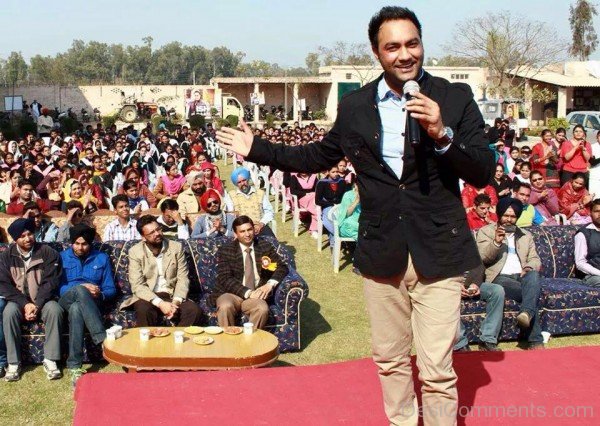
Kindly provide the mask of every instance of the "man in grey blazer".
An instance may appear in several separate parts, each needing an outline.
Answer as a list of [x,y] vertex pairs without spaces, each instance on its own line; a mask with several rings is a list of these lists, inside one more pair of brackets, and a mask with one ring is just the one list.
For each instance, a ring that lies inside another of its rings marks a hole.
[[135,310],[137,325],[141,327],[156,325],[160,323],[159,316],[163,315],[168,319],[172,319],[180,326],[188,326],[200,323],[201,311],[197,304],[190,300],[186,300],[189,288],[189,273],[182,245],[175,241],[163,238],[161,227],[155,216],[147,215],[139,219],[136,226],[143,240],[129,249],[129,277],[133,295],[122,303],[121,309],[133,306]]

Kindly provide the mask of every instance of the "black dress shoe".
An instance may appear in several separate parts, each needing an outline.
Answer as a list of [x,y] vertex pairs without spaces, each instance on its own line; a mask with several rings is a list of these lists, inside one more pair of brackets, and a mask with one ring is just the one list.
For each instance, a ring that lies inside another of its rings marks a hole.
[[471,350],[471,349],[468,344],[466,345],[461,347],[457,349],[454,349],[453,352],[470,352]]
[[501,351],[501,349],[496,344],[488,342],[480,342],[478,345],[480,351]]
[[529,343],[527,347],[527,350],[535,350],[544,349],[545,347],[544,343],[540,342],[535,342],[537,343]]

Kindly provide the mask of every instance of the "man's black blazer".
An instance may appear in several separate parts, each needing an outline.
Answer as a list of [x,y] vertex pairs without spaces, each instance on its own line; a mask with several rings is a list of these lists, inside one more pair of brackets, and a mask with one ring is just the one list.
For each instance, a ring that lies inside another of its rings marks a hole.
[[355,264],[363,275],[377,277],[389,277],[404,273],[410,255],[419,274],[427,279],[440,279],[460,275],[482,263],[466,221],[466,214],[461,202],[459,187],[459,177],[477,187],[486,186],[490,180],[494,169],[494,158],[483,131],[484,122],[468,84],[452,83],[425,73],[420,82],[421,92],[437,102],[440,107],[444,125],[453,128],[454,139],[446,154],[440,155],[434,152],[434,141],[421,128],[421,144],[414,149],[406,139],[403,159],[404,163],[402,175],[399,179],[383,159],[381,149],[381,121],[376,101],[377,85],[382,77],[347,95],[340,102],[336,121],[332,129],[321,142],[295,147],[273,144],[256,137],[246,160],[262,164],[268,164],[285,171],[319,172],[327,169],[345,156],[350,160],[356,171],[362,211],[359,221],[359,237],[355,255]]
[[[217,252],[217,283],[213,292],[210,297],[210,301],[214,305],[218,297],[225,293],[231,293],[243,298],[248,288],[242,285],[244,274],[243,253],[237,240],[233,240],[222,245]],[[273,279],[279,282],[283,280],[288,273],[288,269],[278,254],[275,248],[270,242],[263,239],[255,239],[254,242],[255,257],[257,269],[260,277],[257,287],[265,284],[268,280]],[[270,271],[262,267],[260,259],[264,256],[269,257],[271,261],[277,264],[276,271]]]

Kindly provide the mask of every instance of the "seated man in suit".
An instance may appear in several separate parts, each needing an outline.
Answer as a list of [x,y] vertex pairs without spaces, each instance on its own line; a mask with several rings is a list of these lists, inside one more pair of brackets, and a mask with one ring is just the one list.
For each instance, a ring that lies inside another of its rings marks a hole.
[[255,239],[255,231],[254,222],[247,216],[240,216],[233,221],[233,228],[236,239],[220,247],[217,256],[217,285],[211,297],[212,303],[216,304],[218,322],[220,326],[228,326],[235,325],[237,315],[241,312],[247,315],[257,329],[263,329],[267,323],[269,310],[267,301],[276,286],[288,274],[288,269],[279,256],[274,246],[268,241]]
[[136,313],[136,319],[138,327],[156,326],[159,322],[159,314],[163,315],[168,319],[176,319],[177,325],[185,327],[200,323],[201,311],[197,304],[190,300],[186,300],[189,288],[189,272],[182,245],[178,242],[163,238],[161,226],[153,215],[145,215],[138,220],[136,226],[143,240],[129,249],[129,278],[133,295],[121,304],[121,309],[133,306]]
[[19,218],[8,227],[8,232],[15,242],[0,255],[0,296],[5,303],[3,314],[3,331],[6,343],[8,367],[5,376],[5,381],[18,381],[21,375],[21,324],[25,321],[36,321],[40,319],[44,322],[45,330],[44,355],[43,365],[46,376],[49,380],[59,379],[63,375],[55,362],[61,360],[60,340],[63,318],[63,311],[59,304],[54,300],[60,283],[61,269],[59,254],[49,246],[34,242],[35,223],[33,219]]
[[73,386],[85,371],[82,367],[84,340],[84,332],[87,327],[94,344],[98,345],[102,343],[106,337],[104,322],[100,309],[103,302],[113,298],[116,292],[109,255],[91,247],[96,234],[96,229],[82,223],[73,227],[70,232],[70,239],[72,246],[60,253],[63,267],[63,272],[59,291],[60,295],[59,303],[68,316],[69,324],[69,353],[66,364],[70,372]]

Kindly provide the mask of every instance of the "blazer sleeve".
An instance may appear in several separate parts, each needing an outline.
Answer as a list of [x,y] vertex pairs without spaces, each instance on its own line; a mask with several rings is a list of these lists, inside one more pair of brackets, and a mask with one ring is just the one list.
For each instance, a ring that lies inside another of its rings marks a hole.
[[178,297],[185,300],[187,297],[189,290],[189,272],[187,263],[184,252],[183,247],[179,246],[181,248],[177,250],[175,257],[177,264],[177,280],[173,296],[174,298]]
[[247,288],[242,285],[242,280],[236,277],[234,272],[235,258],[235,252],[232,244],[221,246],[217,254],[217,285],[215,291],[216,296],[226,293],[231,293],[243,298],[244,298]]
[[477,105],[473,98],[472,90],[466,84],[454,84],[451,95],[464,98],[468,98],[460,120],[457,125],[452,143],[447,151],[437,157],[441,163],[445,164],[460,178],[478,188],[485,187],[490,181],[494,172],[494,155],[488,147],[488,142],[484,134],[484,121]]
[[56,295],[57,295],[61,280],[62,272],[62,263],[59,255],[56,251],[46,247],[47,248],[44,252],[44,259],[41,283],[36,298],[34,302],[37,307],[41,309],[44,305]]
[[143,255],[142,250],[134,246],[129,253],[129,277],[132,293],[140,299],[150,302],[157,296],[148,285],[145,278],[143,270],[144,266]]

